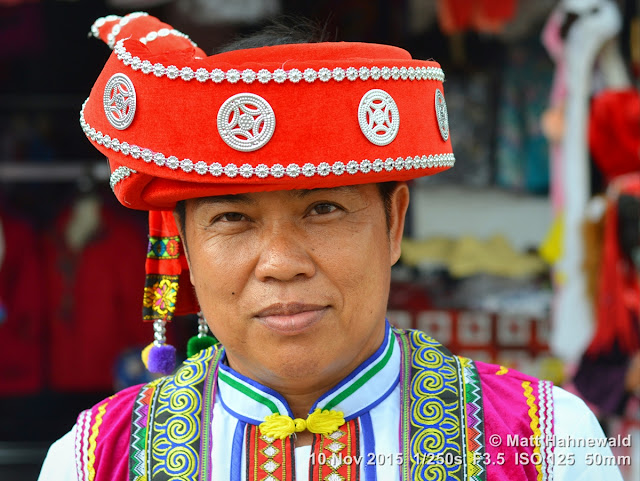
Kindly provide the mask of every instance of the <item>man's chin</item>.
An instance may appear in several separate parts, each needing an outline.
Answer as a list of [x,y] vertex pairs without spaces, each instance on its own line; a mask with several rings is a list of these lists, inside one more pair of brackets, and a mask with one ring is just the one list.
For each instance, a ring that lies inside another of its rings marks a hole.
[[[295,345],[284,345],[278,348],[272,355],[265,358],[261,368],[264,372],[264,376],[279,380],[277,382],[291,386],[299,384],[309,385],[326,377],[334,377],[333,371],[337,369],[335,365],[335,360],[331,354],[333,350],[331,346],[319,347],[316,340],[315,346],[307,343],[302,343]],[[331,356],[330,360],[326,356]]]

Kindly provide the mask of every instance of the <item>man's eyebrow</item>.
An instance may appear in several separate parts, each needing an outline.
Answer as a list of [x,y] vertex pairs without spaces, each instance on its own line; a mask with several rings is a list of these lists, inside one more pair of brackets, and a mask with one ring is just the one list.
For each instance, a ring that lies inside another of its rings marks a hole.
[[330,187],[324,188],[308,189],[304,189],[293,191],[295,196],[298,198],[303,198],[308,196],[314,193],[321,192],[338,192],[349,193],[354,192],[358,187],[354,185],[349,185],[347,186]]
[[[211,205],[225,203],[238,204],[243,203],[254,205],[258,202],[253,196],[241,193],[239,194],[234,194],[213,196],[197,198],[193,199],[197,208],[203,205]],[[295,198],[304,198],[315,193],[328,192],[340,192],[349,193],[354,192],[358,186],[350,185],[346,186],[328,187],[312,189],[300,189],[290,191]]]
[[203,205],[210,205],[224,203],[230,203],[237,204],[242,203],[253,204],[257,203],[255,199],[246,194],[234,194],[232,195],[224,195],[205,197],[195,199],[195,206],[199,207]]

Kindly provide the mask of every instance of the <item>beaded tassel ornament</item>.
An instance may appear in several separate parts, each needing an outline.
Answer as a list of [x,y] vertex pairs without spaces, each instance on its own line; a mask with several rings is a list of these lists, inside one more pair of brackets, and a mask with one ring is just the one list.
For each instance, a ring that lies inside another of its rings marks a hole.
[[145,365],[150,372],[162,374],[170,374],[175,369],[176,361],[176,348],[166,343],[166,322],[162,320],[157,320],[153,322],[154,336],[154,341],[147,346],[142,352],[142,359]]
[[205,318],[204,317],[201,311],[198,314],[198,334],[190,338],[187,345],[187,356],[190,357],[207,348],[214,345],[218,342],[215,336],[208,335],[209,329]]

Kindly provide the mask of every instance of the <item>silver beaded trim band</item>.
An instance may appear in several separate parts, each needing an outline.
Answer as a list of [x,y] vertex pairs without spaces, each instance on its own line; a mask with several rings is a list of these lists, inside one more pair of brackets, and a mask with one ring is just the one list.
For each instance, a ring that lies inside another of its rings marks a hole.
[[[99,38],[99,29],[105,25],[108,22],[119,20],[117,24],[114,25],[107,37],[107,43],[112,50],[116,42],[116,38],[123,26],[133,19],[143,16],[148,16],[148,13],[144,12],[134,12],[123,17],[115,15],[111,15],[99,18],[94,22],[91,28],[91,33],[94,37]],[[198,47],[187,35],[175,29],[163,28],[154,32],[149,32],[146,36],[139,39],[141,43],[146,44],[160,37],[165,37],[169,35],[178,36],[187,39],[194,47]]]
[[[229,163],[223,166],[219,161],[208,164],[203,161],[194,162],[190,159],[178,159],[175,155],[167,156],[163,153],[121,141],[94,129],[85,121],[84,114],[85,100],[80,115],[80,124],[86,136],[91,140],[115,152],[119,152],[135,159],[141,158],[147,163],[153,162],[159,167],[164,167],[174,170],[180,169],[187,173],[195,172],[200,175],[210,174],[216,177],[225,176],[233,179],[239,175],[245,178],[250,178],[255,175],[260,178],[272,177],[279,178],[286,176],[293,178],[303,175],[306,177],[334,175],[341,175],[346,172],[351,175],[361,172],[367,174],[371,172],[378,173],[385,169],[388,173],[393,170],[427,169],[445,167],[452,167],[455,163],[455,156],[451,153],[431,155],[414,156],[370,160],[366,159],[359,162],[352,160],[346,163],[338,161],[332,164],[323,161],[317,166],[311,163],[306,163],[301,166],[295,163],[286,165],[276,164],[270,167],[265,164],[260,164],[255,167],[249,164],[238,166],[233,163]],[[126,167],[120,167],[112,173],[111,188],[135,171]]]
[[123,40],[119,40],[114,49],[117,58],[135,71],[140,71],[145,74],[153,74],[157,77],[165,76],[170,79],[181,79],[185,81],[197,80],[203,83],[210,80],[217,84],[226,81],[234,84],[241,81],[249,85],[255,81],[266,84],[272,81],[282,84],[286,81],[297,83],[303,80],[309,83],[319,80],[323,82],[327,82],[332,79],[339,82],[345,79],[351,81],[372,79],[377,80],[434,80],[444,82],[444,74],[441,68],[433,67],[370,67],[349,67],[345,69],[338,67],[331,70],[327,68],[322,68],[318,70],[308,68],[303,71],[295,68],[290,70],[278,69],[274,71],[262,69],[257,72],[251,69],[246,69],[242,71],[231,69],[224,71],[217,68],[210,71],[204,68],[200,68],[195,71],[189,67],[184,67],[180,69],[174,65],[166,66],[160,63],[153,64],[148,60],[142,60],[137,56],[132,56],[123,45]]
[[132,174],[138,173],[136,171],[125,166],[120,166],[114,170],[110,177],[110,186],[113,192],[116,185],[123,180],[127,178]]
[[145,12],[134,12],[121,18],[119,22],[113,26],[111,32],[107,36],[107,43],[112,49],[116,42],[116,38],[119,34],[123,26],[125,26],[131,20],[140,17],[149,15]]
[[107,16],[98,18],[91,26],[90,32],[95,38],[99,38],[99,29],[103,26],[108,22],[115,21],[120,19],[123,17],[116,15],[109,15]]
[[122,28],[132,20],[139,17],[148,16],[148,13],[144,12],[133,12],[123,17],[115,15],[111,15],[99,18],[94,22],[91,28],[91,33],[94,37],[99,38],[99,29],[107,23],[106,22],[120,20],[112,28],[111,32],[107,36],[107,43],[112,49],[116,42],[116,38]]
[[145,45],[157,39],[162,37],[166,37],[170,35],[176,36],[184,38],[190,42],[195,48],[198,45],[192,41],[187,35],[175,29],[162,28],[161,30],[149,32],[145,37],[142,37],[138,40]]
[[[102,17],[95,21],[91,28],[91,32],[95,37],[99,37],[99,30],[106,22],[120,20],[108,35],[107,43],[116,53],[118,59],[135,71],[139,70],[146,74],[152,73],[158,77],[167,76],[170,80],[179,78],[185,81],[196,79],[201,82],[212,81],[217,84],[226,81],[236,84],[239,80],[249,85],[257,80],[261,83],[265,84],[273,80],[277,83],[283,83],[288,80],[296,84],[302,80],[310,83],[319,80],[323,82],[334,80],[339,82],[345,79],[350,81],[371,79],[376,80],[434,80],[445,82],[444,73],[441,68],[431,67],[352,67],[345,69],[338,67],[333,69],[323,68],[317,70],[308,68],[303,71],[294,68],[290,70],[278,69],[274,71],[263,69],[257,72],[251,69],[240,71],[233,69],[226,71],[219,69],[208,70],[201,68],[194,71],[189,67],[178,68],[172,65],[166,66],[160,63],[151,64],[149,60],[143,60],[127,51],[123,44],[124,38],[115,43],[115,38],[120,32],[121,28],[134,18],[149,15],[143,12],[135,12],[123,17],[112,15]],[[190,41],[192,45],[197,46],[188,36],[177,30],[164,28],[140,38],[140,42],[145,43],[170,34],[182,37]]]

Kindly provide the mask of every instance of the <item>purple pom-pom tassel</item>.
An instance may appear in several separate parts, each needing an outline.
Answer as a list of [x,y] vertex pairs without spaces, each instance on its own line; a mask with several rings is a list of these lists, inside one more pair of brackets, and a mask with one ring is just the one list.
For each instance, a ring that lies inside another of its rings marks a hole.
[[174,371],[176,366],[176,348],[170,345],[164,344],[160,346],[154,345],[149,352],[148,363],[148,370],[153,373],[168,375]]

